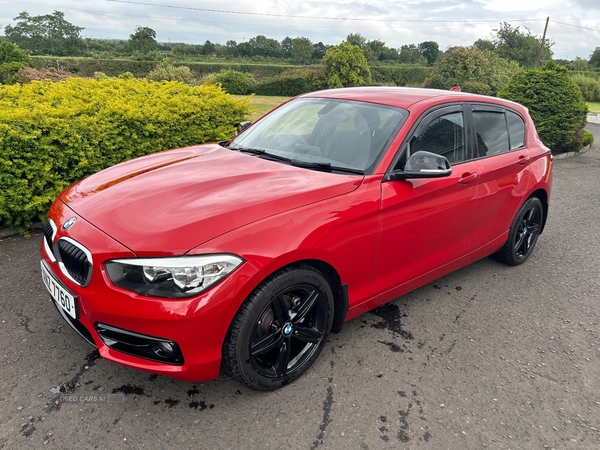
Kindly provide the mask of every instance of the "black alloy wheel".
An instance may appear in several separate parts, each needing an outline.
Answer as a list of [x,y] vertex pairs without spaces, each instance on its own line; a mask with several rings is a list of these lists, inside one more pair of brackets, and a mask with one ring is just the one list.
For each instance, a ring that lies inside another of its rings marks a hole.
[[302,265],[284,269],[265,280],[249,297],[240,309],[229,330],[223,353],[223,363],[232,376],[251,388],[259,390],[274,390],[287,384],[302,375],[317,358],[324,344],[332,325],[333,299],[331,288],[322,274],[310,266]]
[[501,250],[497,254],[500,260],[509,265],[515,266],[523,263],[531,254],[540,234],[543,221],[543,208],[540,200],[536,197],[531,197],[522,206],[516,216],[511,227],[507,241]]

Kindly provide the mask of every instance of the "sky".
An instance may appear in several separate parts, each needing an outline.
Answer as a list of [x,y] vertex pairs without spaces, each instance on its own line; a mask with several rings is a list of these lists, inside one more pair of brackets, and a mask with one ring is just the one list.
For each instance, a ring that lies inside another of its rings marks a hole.
[[547,35],[553,42],[554,58],[571,60],[577,57],[588,59],[596,47],[600,47],[600,0],[420,0],[400,1],[360,0],[210,0],[206,1],[182,0],[34,0],[28,1],[0,0],[0,35],[6,25],[15,25],[14,19],[22,10],[32,15],[49,14],[56,10],[64,12],[67,21],[84,28],[81,36],[95,38],[128,39],[137,25],[154,28],[159,42],[183,42],[191,44],[202,44],[207,40],[224,45],[228,39],[239,43],[261,34],[279,41],[286,37],[307,37],[314,43],[339,44],[351,33],[358,33],[367,39],[384,41],[388,47],[397,48],[407,44],[417,44],[424,41],[436,41],[442,51],[452,46],[470,46],[478,39],[489,39],[494,29],[504,22],[521,29],[527,28],[538,37],[542,36],[547,17],[550,18]]

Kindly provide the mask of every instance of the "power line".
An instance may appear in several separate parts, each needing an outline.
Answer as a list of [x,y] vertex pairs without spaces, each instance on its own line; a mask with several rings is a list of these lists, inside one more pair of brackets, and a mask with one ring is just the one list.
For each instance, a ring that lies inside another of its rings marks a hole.
[[[414,19],[383,19],[361,18],[339,17],[308,16],[285,14],[263,13],[225,10],[173,5],[157,4],[153,3],[128,0],[103,0],[109,2],[148,6],[177,9],[230,14],[246,15],[285,18],[317,19],[322,20],[362,21],[400,22],[413,23],[457,23],[461,24],[478,23],[494,23],[499,21],[496,19],[487,19],[474,21],[466,20],[436,20]],[[513,22],[529,22],[534,21],[538,22],[541,20],[513,20]]]
[[[572,27],[582,29],[589,30],[593,31],[600,32],[600,29],[595,29],[593,28],[576,25],[566,23],[553,20],[550,21],[558,24]],[[588,19],[591,20],[600,20],[600,19]]]
[[[53,5],[31,2],[27,2],[11,0],[0,0],[0,2],[13,3],[28,5],[45,6],[54,9],[60,8],[60,9],[80,11],[100,15],[106,14],[119,16],[134,17],[184,22],[205,23],[217,25],[252,26],[264,26],[264,24],[259,24],[232,22],[197,20],[199,19],[177,17],[148,15],[87,9]],[[431,21],[434,23],[440,23],[447,27],[460,26],[467,24],[472,24],[489,23],[493,21],[489,20],[482,20],[480,21]],[[340,27],[325,26],[305,25],[299,26],[286,24],[280,26],[284,28],[321,29],[346,29],[346,26]],[[385,26],[389,29],[403,29],[430,28],[428,21],[422,20],[415,20],[409,22],[420,23],[422,25],[402,26]],[[353,29],[377,29],[382,27],[381,24],[376,26],[354,26]],[[539,19],[519,19],[517,20],[511,20],[511,22],[539,22]],[[359,20],[378,21],[390,21],[386,19],[361,19]],[[303,18],[306,16],[295,16],[294,17]],[[340,18],[336,18],[340,20],[347,20]],[[117,1],[115,0],[105,0],[108,1]],[[346,19],[350,21],[355,19]],[[191,9],[199,9],[197,8],[188,8]],[[493,22],[497,22],[496,18]]]

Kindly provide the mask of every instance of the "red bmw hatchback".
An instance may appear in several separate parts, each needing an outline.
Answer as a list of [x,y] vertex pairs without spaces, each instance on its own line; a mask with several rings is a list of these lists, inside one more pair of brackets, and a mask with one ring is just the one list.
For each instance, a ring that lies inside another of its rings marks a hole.
[[331,90],[302,95],[277,108],[230,141],[190,147],[150,155],[114,166],[71,186],[58,197],[48,213],[41,250],[41,275],[61,315],[81,336],[97,347],[102,357],[127,366],[188,381],[216,379],[222,364],[234,378],[254,389],[273,390],[302,375],[317,358],[329,333],[339,331],[345,321],[492,253],[509,265],[519,265],[529,257],[546,222],[552,179],[552,155],[541,142],[525,107],[500,99],[456,92],[403,88],[373,87]]

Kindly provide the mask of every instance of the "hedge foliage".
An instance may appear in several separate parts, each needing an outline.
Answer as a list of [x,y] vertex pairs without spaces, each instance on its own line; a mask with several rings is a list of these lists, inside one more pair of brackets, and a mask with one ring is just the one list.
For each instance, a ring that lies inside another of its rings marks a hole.
[[73,182],[107,167],[132,158],[162,150],[229,138],[234,134],[237,123],[247,118],[249,107],[247,100],[236,100],[215,85],[191,87],[179,82],[153,82],[125,77],[120,79],[107,78],[102,80],[70,78],[62,82],[38,81],[25,85],[0,86],[0,229],[8,228],[24,231],[36,220],[41,220],[57,194]]
[[[158,61],[144,61],[128,59],[103,59],[81,58],[32,57],[32,65],[37,69],[53,67],[58,70],[68,71],[83,77],[93,77],[95,72],[102,72],[109,76],[114,77],[124,72],[130,72],[137,78],[147,77],[150,72],[156,69],[159,63]],[[233,62],[197,62],[187,61],[183,63],[172,61],[176,65],[184,64],[189,67],[197,78],[224,70],[234,70],[252,74],[257,80],[278,75],[287,69],[298,66],[291,65],[263,64],[245,64]]]
[[520,103],[527,107],[535,124],[540,137],[546,146],[557,152],[578,151],[582,148],[583,129],[587,121],[587,106],[584,100],[580,89],[568,74],[567,69],[555,63],[546,63],[541,69],[533,69],[523,70],[514,75],[504,90],[498,93],[498,96]]
[[264,79],[257,84],[254,91],[257,95],[274,96],[285,96],[290,97],[299,95],[308,92],[319,90],[326,88],[325,73],[323,68],[308,68],[290,69],[277,76]]
[[425,81],[430,75],[432,71],[431,67],[405,65],[381,66],[372,65],[370,66],[373,82],[377,83],[392,84],[392,83],[398,86],[404,86],[421,87]]
[[574,74],[572,78],[582,91],[583,96],[586,101],[593,102],[600,102],[600,80],[593,77],[588,76],[579,74]]

